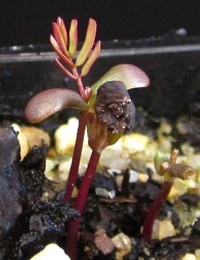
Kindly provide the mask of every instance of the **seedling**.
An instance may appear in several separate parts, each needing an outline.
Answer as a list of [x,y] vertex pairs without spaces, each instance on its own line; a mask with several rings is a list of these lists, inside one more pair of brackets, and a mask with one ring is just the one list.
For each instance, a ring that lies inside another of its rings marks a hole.
[[[68,33],[63,20],[59,17],[53,24],[53,35],[50,36],[50,41],[59,58],[55,58],[56,62],[65,75],[75,81],[78,88],[78,92],[67,89],[50,89],[42,92],[33,97],[28,103],[25,109],[25,116],[28,121],[32,123],[38,123],[55,113],[63,109],[70,107],[75,108],[80,110],[79,123],[71,166],[63,200],[64,203],[71,202],[71,196],[78,177],[78,173],[85,129],[87,128],[88,138],[88,143],[92,151],[87,168],[77,195],[73,205],[75,209],[79,211],[81,215],[86,202],[89,190],[102,152],[107,146],[115,143],[123,135],[126,130],[130,131],[133,129],[135,118],[135,109],[127,90],[136,87],[147,87],[149,84],[149,79],[143,71],[134,65],[126,64],[122,64],[115,66],[108,71],[103,77],[90,87],[83,85],[82,78],[88,74],[95,61],[99,57],[102,42],[98,41],[94,47],[97,25],[94,19],[89,19],[85,40],[81,49],[77,52],[78,39],[77,30],[77,20],[73,19]],[[70,223],[68,228],[67,251],[72,259],[76,259],[77,251],[77,245],[78,229],[81,217]]]
[[155,167],[159,175],[160,175],[164,177],[164,181],[162,185],[162,187],[158,195],[151,206],[148,213],[143,227],[142,238],[146,240],[149,244],[151,241],[153,226],[154,222],[158,213],[167,199],[168,196],[170,192],[176,178],[179,178],[183,180],[187,180],[189,176],[193,175],[194,174],[194,170],[189,166],[185,164],[176,163],[176,162],[178,155],[178,150],[173,150],[171,154],[172,155],[166,154],[162,154],[158,152],[155,157],[154,162]]

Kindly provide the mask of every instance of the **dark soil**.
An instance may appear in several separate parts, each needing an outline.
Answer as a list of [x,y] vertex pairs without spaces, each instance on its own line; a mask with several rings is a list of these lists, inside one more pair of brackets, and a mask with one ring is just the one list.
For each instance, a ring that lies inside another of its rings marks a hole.
[[[118,196],[114,199],[103,199],[95,196],[91,189],[91,191],[85,212],[83,216],[83,221],[81,227],[80,252],[80,259],[116,259],[113,251],[107,255],[102,254],[101,250],[98,249],[94,242],[94,235],[97,230],[101,228],[105,231],[108,237],[112,237],[120,232],[122,232],[132,238],[132,244],[133,248],[131,252],[126,255],[123,259],[138,259],[142,257],[141,259],[163,259],[179,259],[188,252],[192,253],[199,247],[200,239],[200,219],[195,222],[194,226],[184,227],[188,231],[183,230],[179,235],[167,238],[161,241],[155,240],[150,245],[140,238],[140,231],[144,221],[147,212],[150,205],[157,195],[160,189],[160,184],[150,179],[147,183],[137,183],[129,185],[132,201],[118,192]],[[173,205],[167,202],[159,214],[159,219],[163,219],[170,213],[172,216],[173,225],[178,229],[179,222],[179,218],[173,207]],[[199,197],[195,195],[184,194],[180,199],[184,202],[188,209],[198,201]],[[88,247],[91,249],[85,252],[84,248]],[[101,175],[104,180],[106,178]]]
[[68,205],[63,204],[59,201],[56,198],[50,201],[40,201],[45,183],[44,168],[45,170],[45,159],[47,148],[44,144],[40,147],[33,147],[32,151],[20,163],[20,149],[16,134],[12,128],[5,128],[0,130],[0,160],[1,164],[0,175],[0,214],[1,218],[0,223],[0,259],[7,259],[11,260],[24,259],[29,259],[39,251],[46,245],[51,242],[61,243],[63,238],[66,234],[66,229],[65,225],[67,221],[76,217],[79,214]]

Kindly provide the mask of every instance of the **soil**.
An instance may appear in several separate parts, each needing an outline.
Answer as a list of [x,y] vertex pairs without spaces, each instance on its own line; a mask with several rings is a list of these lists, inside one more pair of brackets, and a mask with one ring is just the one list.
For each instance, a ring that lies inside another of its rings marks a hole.
[[40,199],[42,195],[45,182],[44,169],[45,171],[45,158],[47,150],[47,146],[44,144],[40,147],[35,146],[22,162],[20,159],[20,149],[16,134],[12,128],[3,128],[0,133],[0,145],[1,149],[0,156],[1,165],[0,176],[0,214],[1,218],[0,225],[0,259],[7,259],[11,260],[24,259],[29,259],[39,251],[47,244],[53,241],[60,243],[59,242],[66,233],[66,229],[65,224],[67,220],[75,218],[79,214],[68,205],[63,204],[55,198],[50,201],[43,201]]
[[[68,221],[77,217],[78,213],[69,205],[62,204],[60,201],[62,194],[55,194],[54,198],[49,201],[41,200],[42,195],[45,191],[54,189],[54,183],[46,179],[44,175],[47,148],[45,144],[40,147],[35,146],[27,156],[20,162],[19,147],[16,134],[12,128],[2,128],[0,135],[0,158],[1,162],[0,179],[0,259],[21,260],[29,259],[48,244],[54,242],[63,247],[66,235],[66,225]],[[141,229],[149,207],[161,189],[161,184],[151,178],[152,173],[148,168],[146,172],[149,176],[148,182],[140,182],[130,183],[127,181],[129,174],[128,169],[124,174],[123,185],[120,192],[117,187],[115,177],[108,175],[107,171],[96,173],[91,189],[80,227],[79,254],[79,259],[116,259],[116,249],[112,245],[109,238],[114,236],[119,233],[122,232],[131,238],[132,250],[124,256],[124,260],[133,259],[179,259],[188,252],[194,253],[196,249],[200,248],[200,219],[197,219],[193,226],[185,226],[177,236],[166,238],[160,241],[154,239],[150,245],[140,238]],[[200,145],[199,124],[199,119],[198,115],[193,114],[189,117],[184,116],[180,120],[187,123],[187,135],[180,135],[176,129],[173,130],[176,137],[176,148],[186,139],[199,150]],[[156,119],[145,117],[143,113],[137,113],[137,121],[141,123],[136,126],[136,130],[155,137],[158,124]],[[163,219],[170,214],[174,227],[178,229],[180,220],[173,204],[167,201],[159,214],[158,218]],[[189,212],[192,206],[198,205],[199,195],[186,193],[179,198],[179,200]],[[104,187],[115,190],[116,197],[112,199],[105,198],[95,195],[95,187]],[[6,155],[11,154],[10,158]]]

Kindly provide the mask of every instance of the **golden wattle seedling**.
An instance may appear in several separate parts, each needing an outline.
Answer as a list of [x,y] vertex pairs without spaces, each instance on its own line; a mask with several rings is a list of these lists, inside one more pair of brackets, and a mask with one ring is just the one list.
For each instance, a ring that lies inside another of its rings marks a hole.
[[79,123],[72,162],[67,183],[62,201],[66,203],[71,201],[71,196],[78,177],[78,172],[82,150],[84,134],[86,127],[88,134],[88,143],[92,151],[85,174],[83,178],[76,198],[73,204],[74,208],[80,212],[80,217],[70,223],[68,227],[68,233],[66,249],[72,260],[77,259],[77,250],[78,228],[82,212],[86,202],[90,186],[98,164],[101,153],[108,145],[112,145],[123,135],[126,130],[131,131],[133,128],[135,120],[135,108],[129,95],[128,90],[133,88],[148,87],[150,82],[148,77],[143,70],[132,64],[120,64],[113,67],[101,78],[90,87],[83,85],[82,78],[87,75],[100,53],[101,47],[101,42],[99,41],[94,45],[97,26],[96,21],[91,18],[89,20],[84,43],[79,52],[77,51],[78,39],[77,28],[78,24],[76,19],[72,19],[69,31],[67,31],[64,21],[60,17],[52,25],[54,34],[50,36],[50,41],[58,57],[55,58],[56,63],[66,76],[70,78],[76,82],[77,91],[63,88],[56,88],[43,91],[32,98],[28,103],[24,112],[25,118],[32,123],[39,123],[58,111],[68,108],[80,109]]

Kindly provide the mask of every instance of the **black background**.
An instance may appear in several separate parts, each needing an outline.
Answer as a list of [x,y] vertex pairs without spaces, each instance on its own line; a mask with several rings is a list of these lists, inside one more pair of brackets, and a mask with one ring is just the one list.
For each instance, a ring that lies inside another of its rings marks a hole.
[[89,17],[96,19],[98,23],[98,31],[97,38],[103,41],[116,39],[120,40],[131,39],[139,39],[153,36],[157,37],[180,28],[185,28],[189,36],[200,35],[200,0],[182,0],[178,1],[174,0],[143,0],[81,0],[41,0],[11,1],[0,0],[0,46],[22,45],[33,44],[45,44],[49,42],[49,35],[51,32],[51,22],[56,20],[58,16],[62,16],[68,26],[71,18],[77,18],[79,22],[79,39],[84,40],[85,31]]

